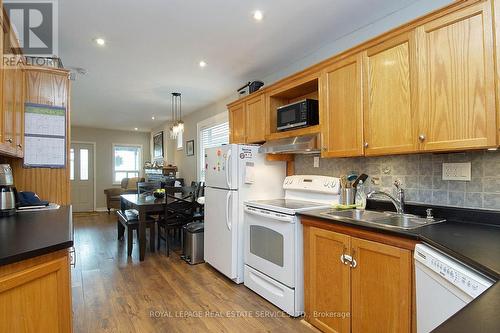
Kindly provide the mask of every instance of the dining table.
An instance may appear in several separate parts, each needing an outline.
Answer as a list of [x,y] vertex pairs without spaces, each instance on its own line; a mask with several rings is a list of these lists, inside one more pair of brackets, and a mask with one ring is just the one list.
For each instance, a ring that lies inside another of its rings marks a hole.
[[[179,188],[180,193],[176,197],[167,195],[161,198],[157,198],[150,193],[136,194],[124,194],[120,196],[121,206],[121,210],[124,211],[128,209],[135,209],[138,213],[139,228],[138,229],[139,255],[140,261],[143,261],[145,257],[146,245],[146,223],[148,219],[148,215],[157,214],[165,212],[166,206],[168,204],[175,201],[178,196],[184,199],[192,197],[192,196],[186,194],[191,194],[192,188],[190,187]],[[154,252],[154,249],[150,250]]]

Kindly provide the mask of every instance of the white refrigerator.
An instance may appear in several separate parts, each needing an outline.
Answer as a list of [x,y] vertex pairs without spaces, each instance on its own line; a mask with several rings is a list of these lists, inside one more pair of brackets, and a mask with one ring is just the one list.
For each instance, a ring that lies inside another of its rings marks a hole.
[[216,269],[237,283],[242,283],[244,274],[243,243],[243,231],[244,201],[251,200],[283,198],[282,184],[286,174],[286,162],[267,161],[265,154],[258,154],[258,146],[229,144],[219,147],[206,149],[205,154],[206,168],[204,249],[204,260]]

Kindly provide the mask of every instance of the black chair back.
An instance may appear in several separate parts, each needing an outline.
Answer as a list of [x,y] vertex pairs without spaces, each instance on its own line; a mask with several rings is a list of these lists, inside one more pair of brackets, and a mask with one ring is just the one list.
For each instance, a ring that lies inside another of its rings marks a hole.
[[197,203],[194,199],[194,195],[191,187],[167,187],[165,188],[167,203],[165,206],[165,220],[177,224],[183,224],[191,222],[193,218],[195,211],[197,207]]
[[150,194],[156,190],[162,188],[162,186],[161,182],[138,182],[137,185],[137,194]]

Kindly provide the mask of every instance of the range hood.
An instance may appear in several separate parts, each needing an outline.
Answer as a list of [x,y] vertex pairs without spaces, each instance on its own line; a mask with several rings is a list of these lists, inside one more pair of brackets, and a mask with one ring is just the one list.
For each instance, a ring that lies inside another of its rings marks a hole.
[[306,154],[316,154],[320,152],[319,145],[319,134],[312,134],[314,135],[309,135],[293,137],[279,139],[268,141],[262,145],[259,149],[259,153],[274,153],[272,154],[281,153]]

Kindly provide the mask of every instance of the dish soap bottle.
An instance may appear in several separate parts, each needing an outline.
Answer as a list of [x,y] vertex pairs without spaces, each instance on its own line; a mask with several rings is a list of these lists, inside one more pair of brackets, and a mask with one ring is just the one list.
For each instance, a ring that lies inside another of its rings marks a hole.
[[360,180],[356,187],[356,189],[355,204],[357,209],[361,209],[364,210],[366,206],[367,197],[364,189],[364,185],[362,180]]

